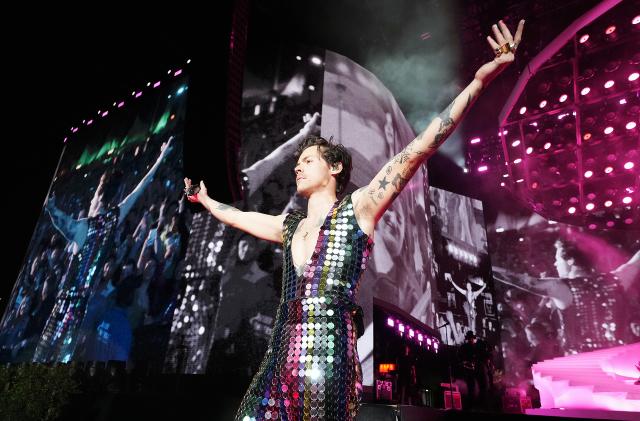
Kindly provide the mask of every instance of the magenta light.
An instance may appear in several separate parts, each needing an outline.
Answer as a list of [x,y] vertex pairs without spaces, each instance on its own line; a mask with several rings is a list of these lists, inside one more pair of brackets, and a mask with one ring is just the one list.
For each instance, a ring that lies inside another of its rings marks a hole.
[[627,196],[623,198],[622,201],[624,204],[628,204],[632,202],[632,198],[629,196]]
[[481,166],[478,169],[479,172],[483,172],[487,171],[488,167],[485,165]]
[[545,142],[544,149],[547,150],[551,147],[551,143],[547,142],[546,144]]
[[635,16],[632,20],[632,24],[635,25],[639,24],[640,22],[640,15]]
[[607,134],[607,135],[612,133],[614,129],[612,128],[614,127],[609,126],[604,129],[604,133]]
[[608,27],[607,27],[605,31],[605,34],[609,35],[616,31],[616,26],[612,25]]
[[593,172],[589,170],[584,173],[585,178],[590,178],[593,174]]
[[608,174],[612,172],[613,171],[613,167],[609,166],[605,168],[604,171],[604,172]]
[[638,72],[633,72],[635,73],[631,73],[628,78],[629,81],[633,81],[637,80],[639,76],[640,76]]
[[606,224],[607,227],[612,227],[616,224],[612,221],[607,221]]
[[631,224],[633,223],[633,219],[632,218],[628,218],[624,220],[625,224]]
[[160,86],[161,83],[162,82],[158,81],[153,84],[153,88],[156,88]]
[[621,98],[623,99],[620,99],[619,104],[621,105],[625,105],[627,102],[625,98]]
[[574,214],[576,212],[576,208],[574,207],[570,207],[568,210],[568,211],[570,214]]
[[502,181],[500,184],[501,187],[504,187],[505,185],[504,181],[503,183]]
[[630,122],[628,122],[625,127],[626,127],[627,130],[631,130],[635,128],[636,126],[636,122],[632,121]]
[[528,147],[526,150],[526,154],[531,154],[533,152],[533,148],[532,147]]
[[471,139],[470,142],[471,144],[475,144],[480,143],[481,139],[478,137]]
[[584,207],[588,210],[593,210],[595,206],[593,203],[589,203]]
[[544,100],[539,103],[539,107],[542,108],[546,107],[547,103],[547,102],[548,101]]
[[119,108],[123,107],[125,103],[124,102],[123,100],[122,102],[118,103],[117,107]]
[[402,324],[398,324],[398,329],[402,334],[405,330],[405,326]]
[[524,106],[520,108],[519,112],[521,115],[526,113],[527,109],[525,106]]
[[427,338],[427,342],[426,340],[427,345],[431,345],[432,343],[432,342],[431,338]]
[[566,101],[568,97],[566,94],[564,94],[560,96],[559,101],[560,103],[561,101],[561,103]]
[[596,224],[589,224],[588,228],[592,230],[593,230],[597,227]]
[[613,80],[611,80],[607,81],[604,85],[604,87],[608,89],[609,88],[613,87],[615,83]]
[[107,116],[109,112],[108,111],[104,111],[101,115],[101,117],[105,117]]
[[139,91],[135,96],[135,98],[137,98],[141,96],[142,95],[142,91]]
[[415,333],[413,329],[409,329],[409,337],[412,338],[415,336]]
[[512,142],[511,146],[514,147],[518,147],[516,146],[520,145],[520,140],[514,140],[516,141]]
[[522,160],[521,158],[520,158],[518,158],[514,160],[513,162],[514,164],[518,164],[523,161]]
[[419,333],[418,336],[418,341],[421,342],[423,341],[423,335]]
[[581,95],[586,95],[590,92],[590,88],[588,87],[586,87],[581,90]]
[[182,73],[182,69],[179,69],[174,72],[174,77],[178,76]]
[[596,198],[596,195],[595,194],[591,192],[592,193],[588,193],[587,196],[588,199],[592,200]]
[[624,164],[624,168],[627,169],[632,169],[634,167],[634,163],[632,162],[627,162]]
[[582,44],[586,42],[589,38],[589,35],[587,34],[585,34],[580,37],[579,42]]
[[611,200],[608,200],[604,202],[604,206],[607,207],[611,207],[613,203]]
[[520,179],[516,180],[516,183],[520,183],[524,181],[524,179]]
[[391,327],[394,327],[395,324],[393,319],[392,318],[388,318],[387,321],[387,325]]

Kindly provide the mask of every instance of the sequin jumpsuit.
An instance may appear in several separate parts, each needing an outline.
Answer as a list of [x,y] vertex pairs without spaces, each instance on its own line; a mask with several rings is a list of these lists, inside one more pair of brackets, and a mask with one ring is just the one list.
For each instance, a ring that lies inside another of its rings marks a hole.
[[356,347],[357,339],[356,327],[351,312],[356,306],[354,302],[359,281],[369,258],[374,241],[362,231],[356,220],[350,194],[333,205],[320,228],[314,252],[305,265],[303,274],[298,277],[294,267],[291,250],[292,237],[299,223],[304,217],[303,213],[293,212],[285,218],[283,232],[283,277],[281,298],[270,343],[260,367],[242,401],[235,420],[351,420],[355,418],[361,395],[361,370]]
[[74,256],[66,277],[66,283],[62,286],[55,305],[48,319],[34,354],[34,362],[50,362],[57,361],[68,362],[73,357],[78,331],[84,317],[89,299],[95,288],[95,280],[101,273],[103,264],[112,249],[119,216],[119,208],[112,208],[107,212],[87,219],[88,227],[87,236],[82,249]]

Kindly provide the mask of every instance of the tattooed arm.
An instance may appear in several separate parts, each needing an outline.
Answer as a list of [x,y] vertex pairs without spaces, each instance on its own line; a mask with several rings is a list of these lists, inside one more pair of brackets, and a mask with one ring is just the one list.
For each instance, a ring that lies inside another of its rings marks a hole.
[[[397,155],[388,162],[374,178],[369,185],[360,189],[353,193],[353,200],[356,210],[356,215],[363,229],[373,231],[373,227],[422,164],[432,155],[454,130],[484,87],[510,63],[514,60],[513,50],[495,57],[492,61],[485,64],[477,71],[473,80],[428,126],[423,132],[419,135]],[[500,21],[499,25],[493,25],[493,31],[497,41],[488,36],[489,43],[493,49],[505,43],[519,44],[521,38],[524,21],[520,21],[514,39],[504,23]]]
[[[278,243],[282,243],[282,233],[283,223],[286,215],[282,215],[274,216],[256,212],[245,212],[231,206],[219,202],[209,197],[204,182],[200,181],[200,191],[193,196],[188,196],[188,199],[193,202],[199,202],[217,219],[226,224],[259,238]],[[191,180],[186,177],[184,181],[187,189],[191,185]]]

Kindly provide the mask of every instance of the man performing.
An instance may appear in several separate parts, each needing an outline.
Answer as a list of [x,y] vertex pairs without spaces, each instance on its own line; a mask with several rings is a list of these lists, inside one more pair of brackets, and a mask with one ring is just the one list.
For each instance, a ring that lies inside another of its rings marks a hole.
[[451,133],[482,89],[509,64],[514,61],[514,53],[521,39],[524,21],[520,21],[514,38],[504,23],[492,27],[495,38],[487,37],[495,56],[493,60],[480,67],[474,79],[422,133],[380,170],[369,184],[337,201],[337,197],[348,183],[352,166],[350,153],[342,146],[318,137],[308,137],[298,146],[295,170],[297,192],[308,199],[307,215],[297,212],[277,216],[241,211],[211,199],[203,182],[196,186],[185,177],[185,191],[190,201],[200,203],[220,221],[260,238],[283,244],[283,275],[281,299],[269,346],[260,367],[242,401],[236,420],[262,420],[266,419],[307,420],[315,419],[354,420],[358,409],[361,395],[361,373],[356,344],[355,298],[359,280],[367,264],[372,248],[375,225],[420,166],[430,157]]
[[51,362],[58,361],[67,362],[72,358],[76,346],[77,332],[84,318],[88,301],[94,290],[95,284],[94,280],[100,276],[102,267],[113,246],[116,228],[124,221],[138,199],[150,183],[161,164],[173,147],[170,139],[168,143],[162,145],[161,152],[155,163],[134,189],[115,207],[112,202],[120,186],[122,175],[108,170],[102,175],[91,203],[88,218],[74,219],[56,207],[54,195],[49,196],[46,207],[55,228],[70,242],[74,244],[74,255],[52,312],[48,319],[35,351],[34,362]]

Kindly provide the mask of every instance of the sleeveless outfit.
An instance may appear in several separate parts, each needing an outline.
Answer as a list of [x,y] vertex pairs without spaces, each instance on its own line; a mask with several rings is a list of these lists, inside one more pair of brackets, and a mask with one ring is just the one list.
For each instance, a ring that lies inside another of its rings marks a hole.
[[65,276],[66,280],[57,296],[55,305],[48,319],[40,338],[32,361],[42,363],[59,361],[67,362],[73,359],[79,329],[86,313],[87,305],[95,289],[96,280],[102,272],[102,267],[113,247],[115,235],[120,213],[119,207],[110,208],[107,212],[87,219],[88,229],[86,239],[80,251],[74,255],[67,274]]
[[334,203],[319,230],[316,246],[301,275],[296,274],[291,251],[292,237],[298,225],[305,215],[295,211],[285,218],[283,230],[283,271],[282,292],[271,339],[262,363],[243,399],[235,420],[353,420],[357,412],[362,392],[362,375],[358,357],[356,323],[353,316],[357,288],[372,250],[373,242],[357,223],[350,193],[342,201]]

